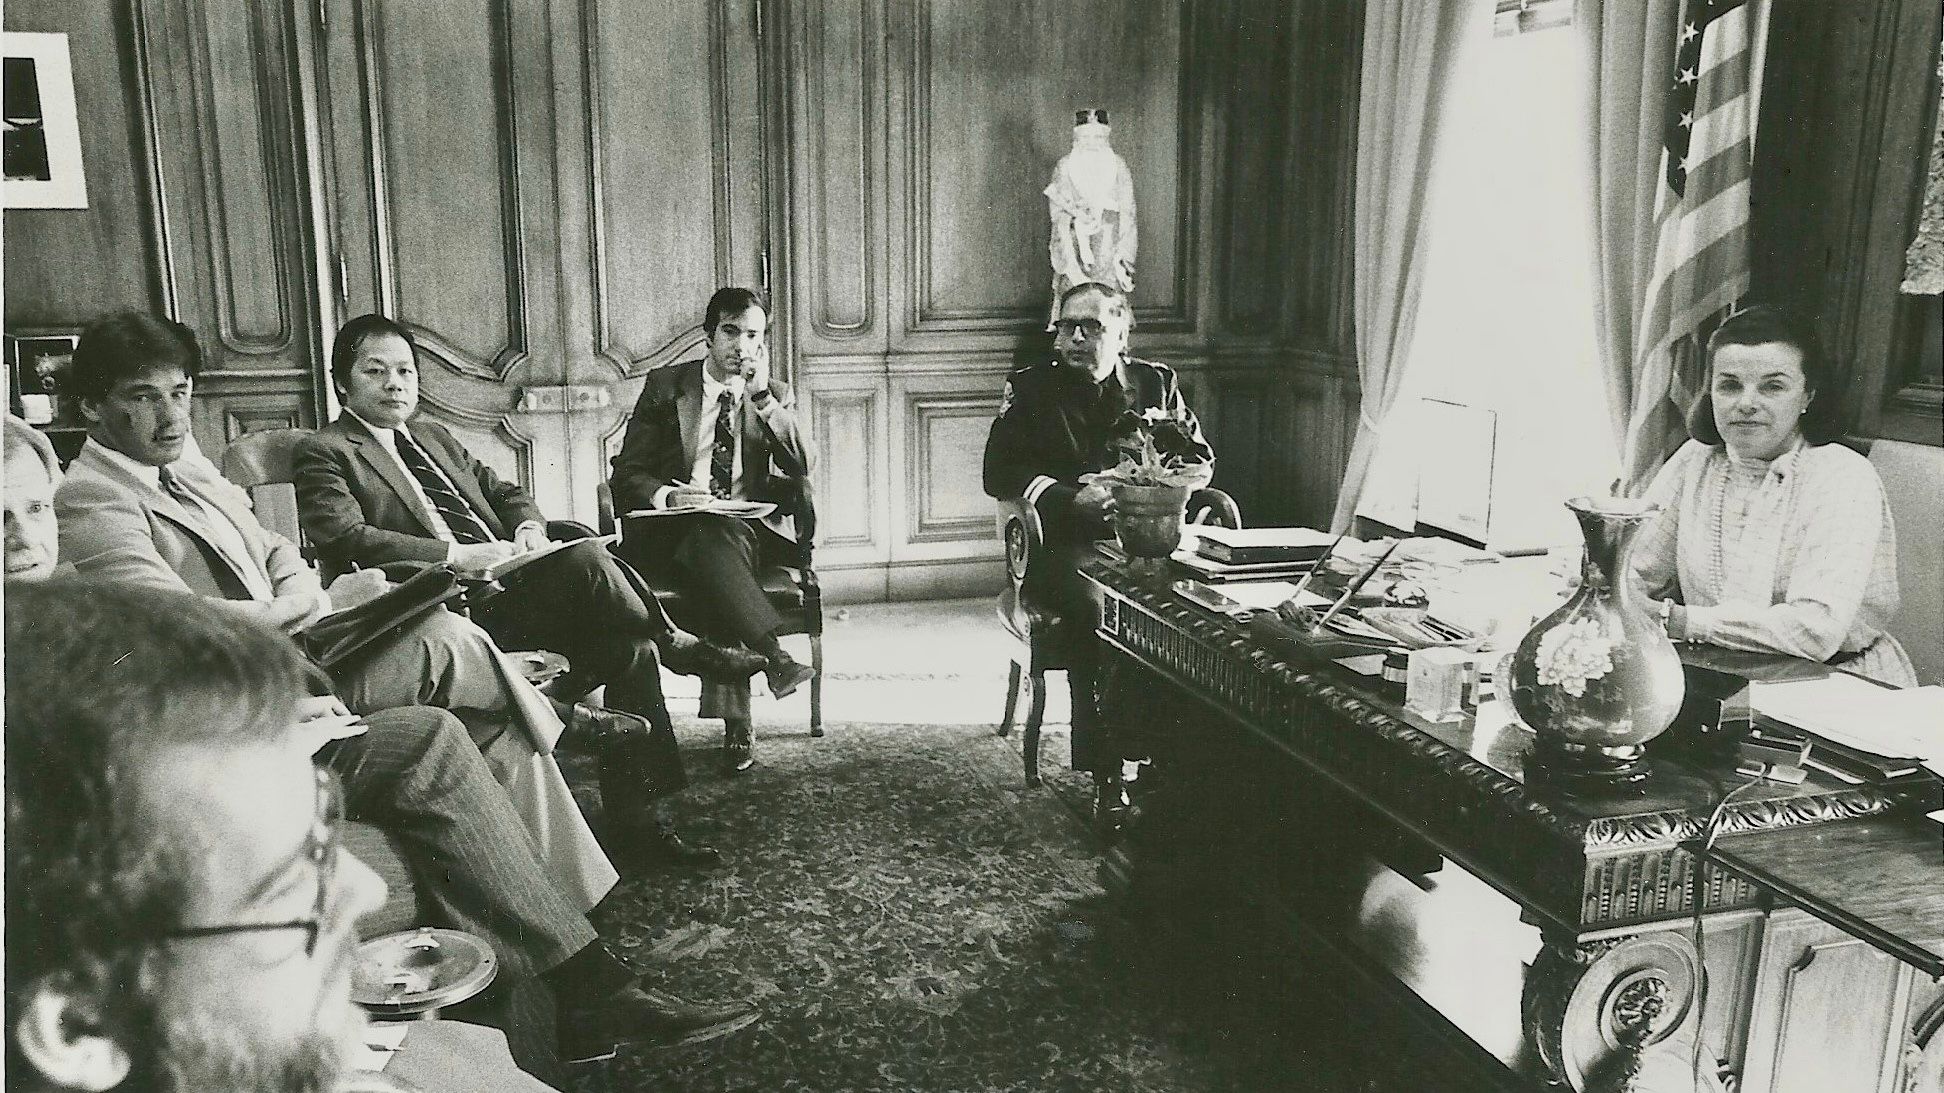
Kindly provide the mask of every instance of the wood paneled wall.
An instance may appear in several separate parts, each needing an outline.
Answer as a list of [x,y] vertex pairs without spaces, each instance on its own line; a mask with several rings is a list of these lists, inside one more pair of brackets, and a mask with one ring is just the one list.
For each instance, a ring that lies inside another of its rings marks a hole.
[[1943,9],[1933,0],[1885,0],[1870,4],[1831,4],[1816,0],[1776,0],[1773,10],[1754,173],[1752,222],[1756,292],[1819,317],[1838,359],[1851,370],[1847,404],[1862,434],[1944,445],[1944,374],[1939,371],[1939,298],[1900,296],[1906,246],[1914,231],[1939,98],[1938,55]]
[[206,359],[194,424],[199,440],[212,453],[247,429],[314,423],[321,387],[316,371],[318,326],[298,108],[297,22],[275,4],[238,6],[211,0],[137,4],[24,1],[7,5],[7,27],[68,33],[90,202],[86,210],[7,210],[6,307],[8,328],[74,330],[100,315],[125,308],[177,314],[197,329]]
[[837,597],[904,597],[992,589],[1001,570],[978,458],[1007,370],[1049,354],[1046,184],[1080,106],[1109,108],[1140,202],[1136,352],[1178,366],[1220,452],[1218,478],[1256,523],[1327,518],[1356,405],[1349,318],[1349,198],[1361,6],[1329,0],[760,0],[294,0],[262,4],[231,0],[18,0],[7,7],[8,26],[72,34],[92,208],[8,213],[6,316],[11,327],[70,327],[117,307],[167,310],[198,329],[209,352],[197,433],[211,454],[246,428],[315,424],[332,405],[325,367],[330,333],[348,315],[381,309],[421,332],[424,403],[493,466],[530,486],[549,513],[589,518],[643,371],[697,354],[703,301],[722,283],[774,287],[778,372],[798,384],[818,455],[826,584]]
[[1008,370],[1049,355],[1046,180],[1070,145],[1073,110],[1093,105],[1111,111],[1116,149],[1131,164],[1139,212],[1135,352],[1176,365],[1219,453],[1217,480],[1256,522],[1328,519],[1355,411],[1347,239],[1361,13],[1355,5],[1018,0],[1012,3],[783,0],[783,171],[788,211],[780,309],[821,459],[824,552],[836,587],[853,596],[935,595],[991,588],[1001,569],[978,458]]

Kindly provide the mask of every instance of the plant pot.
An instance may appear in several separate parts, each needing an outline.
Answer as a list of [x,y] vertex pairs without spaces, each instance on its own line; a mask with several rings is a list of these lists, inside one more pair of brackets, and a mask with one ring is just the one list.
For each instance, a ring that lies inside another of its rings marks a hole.
[[1115,500],[1114,527],[1121,546],[1131,558],[1167,558],[1178,548],[1190,490],[1188,486],[1148,486],[1116,482],[1111,488]]
[[1515,711],[1537,737],[1530,767],[1542,779],[1603,785],[1644,779],[1644,745],[1667,729],[1681,707],[1685,692],[1685,677],[1672,644],[1638,592],[1627,561],[1634,538],[1657,509],[1634,500],[1576,498],[1566,504],[1578,520],[1585,543],[1581,585],[1565,603],[1538,622],[1521,639],[1510,661],[1511,698]]

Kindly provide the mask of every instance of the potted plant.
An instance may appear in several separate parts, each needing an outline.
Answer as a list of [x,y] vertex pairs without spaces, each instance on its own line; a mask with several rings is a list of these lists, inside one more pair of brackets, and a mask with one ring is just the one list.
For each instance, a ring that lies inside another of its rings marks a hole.
[[1186,423],[1157,408],[1136,414],[1130,411],[1117,444],[1121,457],[1117,465],[1097,477],[1108,485],[1114,499],[1113,524],[1119,541],[1130,558],[1166,558],[1177,548],[1189,496],[1213,477],[1210,463],[1198,457]]

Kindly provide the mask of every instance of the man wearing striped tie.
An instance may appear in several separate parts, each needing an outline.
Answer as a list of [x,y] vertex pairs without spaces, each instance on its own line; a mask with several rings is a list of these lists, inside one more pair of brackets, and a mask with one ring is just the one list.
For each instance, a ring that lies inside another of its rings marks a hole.
[[[706,356],[653,369],[646,376],[609,479],[617,511],[673,510],[673,516],[627,520],[623,553],[651,579],[695,594],[709,617],[698,629],[738,642],[764,657],[768,691],[780,700],[811,680],[814,670],[791,657],[778,642],[785,622],[762,587],[759,575],[765,567],[801,558],[797,536],[809,526],[798,521],[809,516],[809,452],[799,429],[792,388],[770,375],[768,337],[770,315],[764,299],[749,288],[729,287],[714,292],[703,313]],[[748,687],[704,689],[700,711],[703,717],[720,717],[725,725],[724,760],[730,772],[742,773],[754,764]],[[702,509],[715,500],[767,502],[776,509],[760,521]]]
[[[348,321],[335,338],[330,367],[346,412],[300,445],[294,459],[301,523],[328,568],[447,562],[474,573],[548,542],[546,522],[526,489],[500,478],[435,422],[414,419],[419,400],[416,342],[407,327],[381,315],[364,315]],[[719,857],[713,849],[684,844],[663,816],[662,801],[686,785],[686,776],[659,682],[661,666],[707,678],[742,681],[765,664],[752,653],[706,643],[672,625],[648,588],[636,584],[599,542],[587,541],[551,554],[507,576],[504,591],[474,609],[475,620],[507,647],[550,649],[566,656],[582,689],[605,684],[607,710],[578,705],[566,739],[587,744],[600,758],[603,803],[616,843],[655,864],[713,866]]]

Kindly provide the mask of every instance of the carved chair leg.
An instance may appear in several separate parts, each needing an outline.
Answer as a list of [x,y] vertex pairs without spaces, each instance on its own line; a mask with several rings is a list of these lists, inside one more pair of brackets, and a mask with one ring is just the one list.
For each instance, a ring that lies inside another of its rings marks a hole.
[[822,705],[824,676],[824,663],[823,640],[821,633],[811,633],[810,638],[813,675],[810,682],[810,734],[814,739],[825,736]]
[[1009,735],[1012,727],[1022,680],[1022,666],[1016,659],[1010,666],[1008,688],[1003,718],[997,729],[997,736],[1004,737]]
[[1046,685],[1044,672],[1033,672],[1030,678],[1031,700],[1022,742],[1022,753],[1026,785],[1030,788],[1038,788],[1041,784],[1039,757],[1041,730],[1046,700]]

